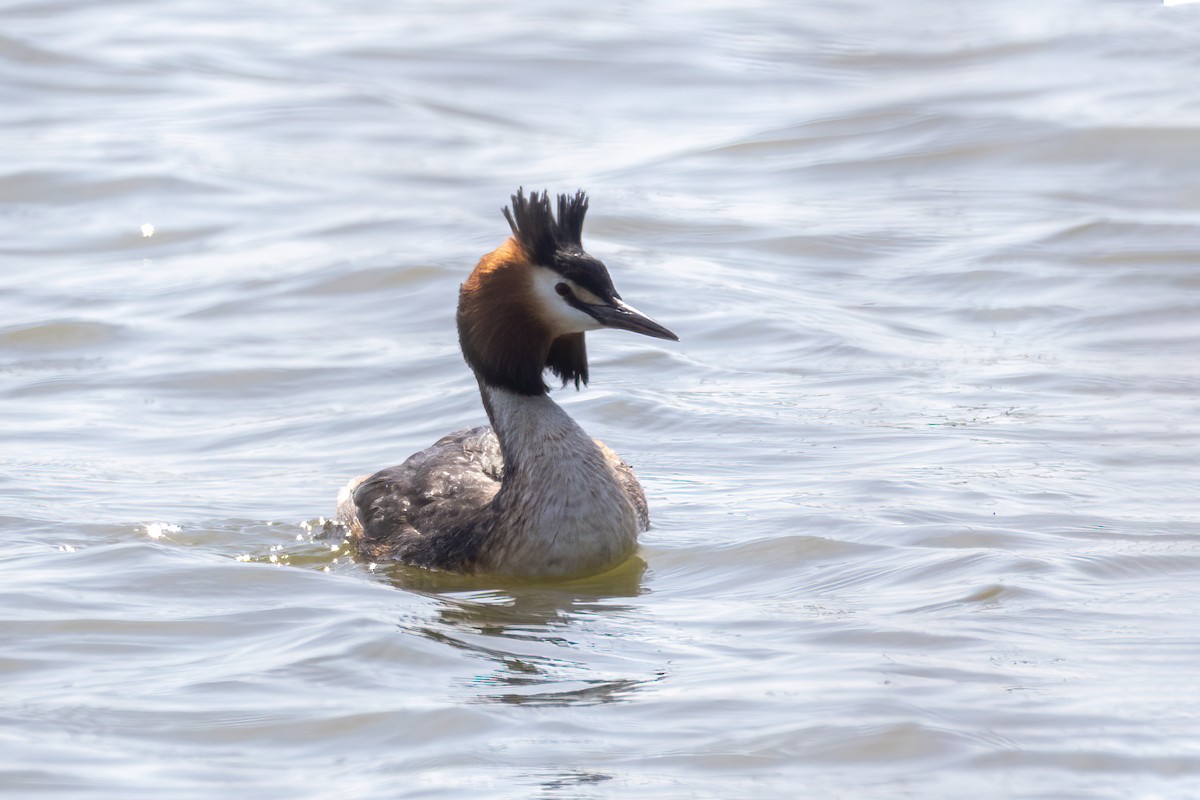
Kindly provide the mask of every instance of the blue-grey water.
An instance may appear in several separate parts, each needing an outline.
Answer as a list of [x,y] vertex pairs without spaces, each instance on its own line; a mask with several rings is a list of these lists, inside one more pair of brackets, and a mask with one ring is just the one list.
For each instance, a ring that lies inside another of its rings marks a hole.
[[[1136,0],[552,3],[195,2],[32,0],[0,3],[0,796],[18,798],[842,798],[1200,798],[1200,6]],[[459,281],[508,231],[499,209],[519,186],[592,193],[584,244],[607,263],[624,297],[680,334],[678,345],[610,331],[591,335],[592,387],[555,393],[579,421],[638,467],[655,518],[637,562],[602,578],[559,587],[470,583],[362,563],[315,535],[348,477],[398,462],[446,432],[484,421],[474,381],[459,358],[452,315]]]

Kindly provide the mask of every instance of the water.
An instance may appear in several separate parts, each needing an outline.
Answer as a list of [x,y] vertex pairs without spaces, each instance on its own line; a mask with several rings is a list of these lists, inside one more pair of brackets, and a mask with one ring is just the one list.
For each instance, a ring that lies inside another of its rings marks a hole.
[[[170,3],[5,2],[0,30],[0,596],[0,794],[17,798],[958,798],[1200,798],[1198,451],[1200,444],[1200,6],[1143,2],[554,4]],[[506,232],[499,210],[517,186],[592,192],[585,244],[608,263],[623,296],[680,334],[679,345],[612,332],[591,336],[593,387],[556,395],[583,424],[638,467],[656,519],[640,558],[612,575],[567,586],[504,586],[360,564],[312,534],[348,477],[396,462],[445,433],[483,420],[475,388],[457,353],[452,310],[459,281]]]

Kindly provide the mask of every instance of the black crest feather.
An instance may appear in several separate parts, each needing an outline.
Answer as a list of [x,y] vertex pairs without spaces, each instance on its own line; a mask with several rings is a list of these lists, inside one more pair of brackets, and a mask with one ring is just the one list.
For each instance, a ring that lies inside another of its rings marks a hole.
[[578,191],[572,196],[560,194],[557,199],[557,218],[552,211],[549,192],[532,192],[527,198],[522,187],[511,198],[513,207],[504,207],[503,212],[516,239],[534,263],[549,264],[553,261],[555,253],[562,251],[582,251],[581,237],[584,218],[588,207],[588,198],[582,190]]

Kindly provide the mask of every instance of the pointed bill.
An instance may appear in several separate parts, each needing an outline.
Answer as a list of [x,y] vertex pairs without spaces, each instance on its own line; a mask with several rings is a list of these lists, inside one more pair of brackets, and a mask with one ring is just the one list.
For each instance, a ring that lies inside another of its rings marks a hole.
[[611,305],[605,304],[588,305],[586,311],[605,327],[626,330],[657,338],[678,341],[678,336],[660,324],[619,299],[614,298]]

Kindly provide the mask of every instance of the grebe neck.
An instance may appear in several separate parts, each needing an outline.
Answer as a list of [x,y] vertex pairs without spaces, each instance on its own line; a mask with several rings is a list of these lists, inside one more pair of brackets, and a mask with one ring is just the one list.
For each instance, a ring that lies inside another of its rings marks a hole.
[[496,515],[494,563],[488,566],[495,571],[516,574],[533,573],[566,577],[612,566],[634,550],[639,526],[636,512],[605,453],[560,406],[545,394],[523,394],[481,383],[481,395],[504,457],[504,478],[492,506]]

